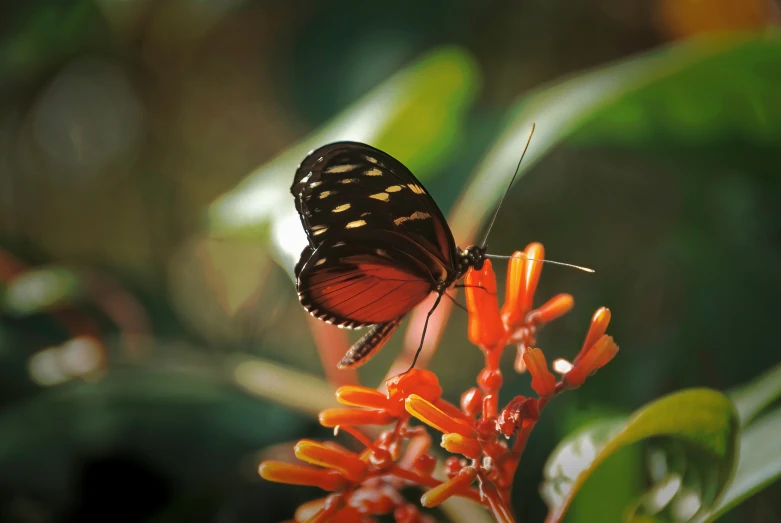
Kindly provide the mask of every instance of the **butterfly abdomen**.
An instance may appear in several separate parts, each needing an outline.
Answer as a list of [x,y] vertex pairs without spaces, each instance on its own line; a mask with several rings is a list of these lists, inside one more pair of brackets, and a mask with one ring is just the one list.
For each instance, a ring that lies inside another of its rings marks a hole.
[[390,322],[376,325],[371,329],[354,344],[352,346],[338,364],[338,368],[357,367],[368,361],[372,355],[382,347],[388,340],[393,333],[399,326],[402,318],[398,318]]

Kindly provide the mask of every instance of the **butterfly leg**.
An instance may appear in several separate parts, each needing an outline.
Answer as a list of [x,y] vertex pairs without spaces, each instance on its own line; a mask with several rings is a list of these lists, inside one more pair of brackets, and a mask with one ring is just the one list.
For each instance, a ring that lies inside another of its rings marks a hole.
[[430,317],[436,309],[440,302],[443,295],[443,292],[438,294],[437,298],[432,307],[428,313],[425,321],[420,343],[420,344],[416,352],[412,363],[410,367],[406,372],[408,372],[414,368],[418,358],[422,350],[426,332]]

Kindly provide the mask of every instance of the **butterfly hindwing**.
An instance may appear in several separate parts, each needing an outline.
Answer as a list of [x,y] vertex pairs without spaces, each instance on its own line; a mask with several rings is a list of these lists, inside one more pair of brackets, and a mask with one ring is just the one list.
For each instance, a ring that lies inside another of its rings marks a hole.
[[[324,242],[310,254],[305,263],[298,265],[296,274],[298,295],[302,305],[315,317],[342,327],[356,328],[390,322],[408,312],[424,299],[432,291],[431,276],[426,263],[421,261],[427,255],[412,243],[408,243],[392,234],[380,231],[371,238],[359,236],[350,243],[329,240]],[[311,247],[307,247],[301,257],[306,256]],[[367,249],[367,245],[375,246],[372,251]]]

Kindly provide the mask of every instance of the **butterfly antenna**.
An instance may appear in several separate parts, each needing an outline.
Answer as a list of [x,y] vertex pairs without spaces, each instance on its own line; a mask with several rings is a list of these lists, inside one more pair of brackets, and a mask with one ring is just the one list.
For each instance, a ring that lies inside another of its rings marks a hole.
[[[587,267],[571,264],[552,260],[541,260],[529,257],[525,257],[524,259],[533,261],[537,261],[543,263],[548,263],[561,266],[577,269],[586,272],[594,274],[595,270]],[[486,257],[496,259],[512,259],[512,256],[496,255],[487,254]]]
[[532,124],[531,130],[519,161],[515,171],[496,209],[491,220],[487,231],[481,246],[484,250],[487,244],[487,240],[491,230],[497,217],[504,200],[506,197],[518,173],[524,157],[527,151],[536,126],[534,122]]

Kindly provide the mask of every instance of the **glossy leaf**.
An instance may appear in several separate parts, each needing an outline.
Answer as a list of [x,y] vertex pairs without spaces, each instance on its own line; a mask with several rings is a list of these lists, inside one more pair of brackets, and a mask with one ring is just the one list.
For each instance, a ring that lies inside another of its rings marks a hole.
[[[714,36],[686,41],[604,67],[540,88],[520,101],[505,131],[479,165],[452,214],[451,225],[457,241],[464,243],[473,237],[482,224],[478,220],[491,217],[487,210],[497,203],[512,175],[532,124],[536,122],[536,130],[520,172],[527,172],[551,147],[570,137],[590,144],[628,140],[643,140],[650,132],[651,120],[645,119],[654,108],[634,109],[631,103],[640,103],[653,93],[654,97],[669,102],[674,85],[675,108],[665,109],[665,114],[688,108],[685,114],[667,123],[675,135],[685,138],[712,125],[706,117],[713,108],[713,100],[735,96],[735,90],[743,88],[741,101],[752,104],[752,115],[736,110],[731,118],[723,121],[721,130],[699,135],[701,141],[724,136],[726,126],[750,127],[763,115],[777,115],[773,122],[765,122],[756,129],[752,138],[766,142],[781,135],[777,122],[781,120],[781,111],[775,91],[770,91],[771,81],[778,77],[781,60],[781,33],[773,32],[766,35]],[[747,86],[730,82],[711,82],[712,77],[729,75],[742,82],[746,73],[752,79]],[[709,106],[695,109],[701,101]],[[703,98],[704,91],[714,92]]]
[[[703,499],[712,503],[724,488],[732,472],[738,431],[736,414],[728,398],[713,389],[691,389],[666,396],[643,407],[627,419],[611,419],[589,426],[563,441],[550,456],[545,467],[545,480],[541,488],[543,496],[550,509],[548,522],[561,521],[572,501],[586,481],[601,464],[618,450],[632,444],[652,438],[663,437],[680,443],[693,458],[688,462],[695,465],[705,463],[714,467],[700,477],[712,482],[712,486],[702,486]],[[643,514],[637,520],[647,519],[653,514]]]
[[776,409],[753,424],[742,433],[735,476],[724,494],[715,507],[695,520],[700,523],[714,521],[730,509],[768,485],[781,478],[781,413],[781,409]]
[[730,397],[734,404],[740,418],[741,424],[744,426],[751,422],[762,410],[771,404],[781,396],[781,363],[751,382],[730,393]]

